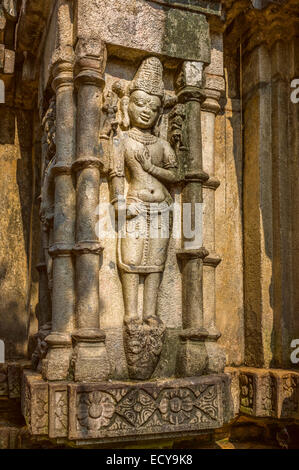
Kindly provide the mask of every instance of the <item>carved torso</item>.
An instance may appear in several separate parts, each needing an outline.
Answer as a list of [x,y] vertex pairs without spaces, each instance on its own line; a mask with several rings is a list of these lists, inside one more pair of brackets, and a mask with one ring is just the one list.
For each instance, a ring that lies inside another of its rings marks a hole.
[[[159,203],[171,197],[165,185],[155,177],[144,170],[135,157],[135,153],[142,154],[144,150],[144,145],[131,138],[127,133],[123,133],[123,140],[124,162],[127,174],[129,185],[127,196],[139,199],[145,202],[155,202]],[[175,167],[175,158],[174,153],[168,143],[162,139],[158,138],[155,138],[155,142],[147,146],[153,165],[162,168],[166,168]]]

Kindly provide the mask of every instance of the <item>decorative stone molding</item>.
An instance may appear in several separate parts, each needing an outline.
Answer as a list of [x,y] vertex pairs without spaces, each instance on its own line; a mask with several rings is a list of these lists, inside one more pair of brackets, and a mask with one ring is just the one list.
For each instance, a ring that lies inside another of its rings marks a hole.
[[279,369],[261,369],[244,367],[238,368],[226,368],[225,371],[232,379],[232,395],[234,403],[235,414],[242,413],[256,417],[264,418],[269,417],[277,419],[299,419],[299,372]]
[[9,362],[4,364],[0,364],[0,397],[7,398],[11,399],[20,398],[21,394],[21,381],[22,373],[25,368],[29,369],[31,365],[30,361],[24,361]]
[[45,383],[38,374],[25,371],[22,391],[23,411],[26,421],[31,433],[37,436],[47,435],[51,438],[67,439],[72,441],[97,442],[106,442],[121,438],[122,441],[138,439],[149,439],[158,434],[162,437],[171,437],[198,432],[204,429],[213,429],[221,426],[230,419],[230,404],[229,385],[230,381],[226,375],[180,379],[167,379],[141,383],[119,382],[106,382],[95,384],[79,384],[63,382],[57,383]]

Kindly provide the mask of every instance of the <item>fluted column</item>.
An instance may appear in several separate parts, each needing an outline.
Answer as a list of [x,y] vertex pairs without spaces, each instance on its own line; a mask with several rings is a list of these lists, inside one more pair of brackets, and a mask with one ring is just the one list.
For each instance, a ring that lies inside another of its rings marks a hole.
[[188,239],[184,236],[182,242],[182,249],[178,252],[178,257],[181,263],[183,291],[183,331],[181,335],[181,342],[177,366],[177,375],[186,376],[192,376],[201,375],[206,368],[207,360],[205,345],[206,332],[203,327],[203,306],[202,287],[203,259],[209,254],[202,246],[201,228],[200,224],[196,225],[197,218],[195,213],[200,209],[196,204],[202,204],[202,183],[208,179],[208,175],[202,171],[202,146],[201,123],[201,104],[205,98],[204,92],[202,88],[203,76],[203,64],[194,62],[184,62],[176,80],[176,90],[179,102],[185,104],[186,124],[183,130],[185,144],[187,148],[185,166],[185,185],[182,193],[183,213],[183,218],[187,216],[186,210],[191,210],[191,230],[196,232],[193,239]]
[[49,350],[43,366],[43,376],[49,380],[62,380],[68,378],[72,348],[72,341],[71,336],[74,325],[75,292],[74,285],[74,269],[72,253],[75,233],[75,191],[72,180],[71,169],[74,152],[74,113],[75,115],[73,96],[73,71],[72,64],[68,62],[59,62],[53,69],[53,87],[56,93],[56,162],[54,167],[55,181],[55,204],[53,234],[53,243],[49,250],[53,260],[52,323],[52,332],[46,339],[49,346]]
[[97,212],[97,207],[99,203],[100,165],[98,151],[100,100],[104,84],[103,74],[106,61],[89,57],[81,57],[76,63],[77,109],[77,136],[76,159],[73,165],[73,170],[76,175],[77,203],[76,236],[76,245],[74,251],[76,255],[76,291],[77,295],[76,310],[76,322],[77,328],[73,337],[76,343],[74,377],[76,381],[97,381],[104,380],[108,377],[110,369],[105,344],[105,333],[100,330],[99,317],[99,276],[101,245],[95,231],[98,217]]

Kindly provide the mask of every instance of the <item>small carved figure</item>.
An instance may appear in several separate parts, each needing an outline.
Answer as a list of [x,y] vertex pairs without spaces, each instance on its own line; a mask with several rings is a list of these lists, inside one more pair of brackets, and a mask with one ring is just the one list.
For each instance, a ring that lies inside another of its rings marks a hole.
[[[42,259],[46,266],[48,286],[50,297],[52,294],[53,272],[53,264],[52,259],[49,253],[49,248],[52,244],[53,232],[54,204],[54,179],[53,168],[56,162],[56,145],[55,141],[56,125],[56,103],[55,98],[52,98],[42,121],[43,131],[44,129],[43,142],[42,177],[42,184],[40,200],[40,216],[42,232],[42,242],[43,252]],[[43,324],[39,318],[39,332],[35,335],[36,347],[32,355],[32,365],[35,370],[41,371],[41,364],[47,353],[48,346],[44,339],[51,333],[51,320]]]
[[[157,136],[159,123],[162,114],[164,98],[163,68],[159,58],[151,57],[143,61],[127,92],[117,83],[112,87],[121,99],[120,107],[124,118],[124,131],[120,130],[112,142],[110,153],[111,200],[119,216],[119,221],[123,217],[126,230],[124,235],[118,237],[118,263],[122,282],[125,311],[125,347],[130,377],[137,379],[146,379],[151,376],[156,366],[162,347],[165,328],[157,313],[157,297],[165,265],[169,240],[170,215],[172,199],[167,187],[178,180],[177,165],[175,152],[167,141]],[[143,315],[141,319],[138,310],[138,286],[141,281],[144,282]],[[125,175],[128,182],[128,189],[125,199]]]
[[42,121],[46,143],[45,167],[41,193],[40,217],[42,224],[42,235],[45,259],[47,267],[48,281],[50,292],[52,292],[52,259],[49,253],[49,248],[52,242],[52,232],[54,213],[54,179],[53,168],[56,162],[56,147],[55,142],[56,120],[56,106],[55,99],[52,99],[48,109]]

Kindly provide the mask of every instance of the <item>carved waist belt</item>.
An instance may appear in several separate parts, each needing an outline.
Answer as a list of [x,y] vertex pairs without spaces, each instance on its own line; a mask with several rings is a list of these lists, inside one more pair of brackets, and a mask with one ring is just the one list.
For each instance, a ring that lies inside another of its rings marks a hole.
[[[161,203],[153,203],[145,202],[133,197],[127,197],[128,206],[130,203],[134,204],[137,210],[137,215],[131,219],[126,221],[126,232],[119,235],[117,252],[118,258],[118,267],[126,272],[144,274],[156,272],[163,272],[167,255],[168,244],[171,231],[172,220],[172,200],[170,196]],[[169,217],[162,217],[166,212],[170,212]],[[168,230],[162,230],[168,227],[164,224],[169,224]],[[164,234],[168,232],[168,236]]]

